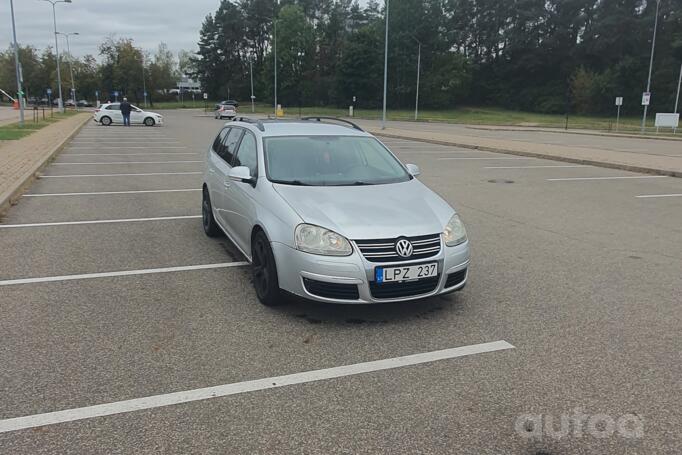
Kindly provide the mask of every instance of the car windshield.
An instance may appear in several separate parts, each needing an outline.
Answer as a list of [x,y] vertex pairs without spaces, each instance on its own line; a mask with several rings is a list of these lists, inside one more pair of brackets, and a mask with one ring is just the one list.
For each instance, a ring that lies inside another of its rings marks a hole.
[[378,141],[372,137],[352,136],[284,136],[264,138],[265,163],[268,179],[276,183],[296,185],[328,186],[371,185],[404,182],[412,178],[405,169],[391,153]]

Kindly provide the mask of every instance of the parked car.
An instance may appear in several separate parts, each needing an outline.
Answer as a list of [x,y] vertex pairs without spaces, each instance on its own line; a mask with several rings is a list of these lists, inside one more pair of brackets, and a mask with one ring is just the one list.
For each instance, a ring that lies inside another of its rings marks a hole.
[[[114,124],[123,124],[123,117],[120,110],[120,103],[106,103],[95,109],[94,113],[93,120],[101,125],[108,126]],[[143,124],[147,126],[162,125],[163,123],[163,116],[154,112],[145,111],[131,104],[132,108],[130,119],[131,124]]]
[[419,168],[412,164],[405,165],[374,136],[347,122],[349,126],[305,119],[293,121],[244,119],[225,124],[205,155],[202,212],[203,229],[208,236],[226,235],[251,263],[253,283],[258,298],[265,306],[284,303],[283,292],[322,302],[335,303],[379,303],[412,300],[457,291],[466,285],[470,252],[465,228],[454,208],[418,180]]
[[215,112],[214,118],[219,119],[225,119],[223,118],[233,119],[237,114],[237,108],[232,105],[221,105]]
[[221,106],[226,105],[230,105],[235,107],[239,107],[239,103],[235,100],[225,100],[220,102],[215,105],[215,110],[219,109],[220,107]]
[[67,99],[65,102],[65,106],[68,107],[74,107],[76,106],[76,102],[72,99]]
[[84,99],[78,101],[77,104],[78,107],[92,107],[93,105],[93,104]]

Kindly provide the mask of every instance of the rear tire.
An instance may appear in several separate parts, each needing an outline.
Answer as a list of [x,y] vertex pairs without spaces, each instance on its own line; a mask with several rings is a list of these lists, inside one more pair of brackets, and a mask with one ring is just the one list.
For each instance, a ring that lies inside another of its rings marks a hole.
[[112,122],[111,118],[107,116],[103,116],[100,120],[100,123],[104,126],[109,126],[113,123]]
[[144,119],[144,125],[145,125],[150,127],[155,125],[155,120],[153,119],[154,118],[148,117]]
[[277,306],[285,304],[286,300],[283,296],[279,287],[275,259],[268,239],[262,231],[256,233],[252,242],[252,270],[253,284],[258,298],[261,303],[266,306]]
[[217,237],[221,235],[221,231],[216,222],[212,212],[212,207],[208,191],[205,187],[202,192],[203,193],[202,200],[202,223],[205,234],[209,237]]

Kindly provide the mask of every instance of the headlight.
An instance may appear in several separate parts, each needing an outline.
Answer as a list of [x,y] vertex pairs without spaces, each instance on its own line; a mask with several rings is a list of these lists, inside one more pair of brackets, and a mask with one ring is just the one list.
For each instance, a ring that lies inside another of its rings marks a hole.
[[445,227],[443,231],[443,235],[446,245],[450,247],[458,245],[465,242],[467,240],[467,236],[466,231],[464,225],[458,215],[454,214],[449,221]]
[[318,226],[307,224],[299,224],[295,230],[295,240],[296,248],[309,253],[321,255],[336,256],[349,256],[352,252],[352,248],[348,240],[337,233]]

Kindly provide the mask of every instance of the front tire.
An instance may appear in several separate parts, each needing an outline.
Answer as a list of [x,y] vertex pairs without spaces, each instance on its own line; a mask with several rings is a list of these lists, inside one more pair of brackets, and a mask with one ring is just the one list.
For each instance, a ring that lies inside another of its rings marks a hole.
[[109,126],[112,124],[112,120],[110,117],[106,116],[105,116],[100,119],[100,123],[104,126]]
[[204,187],[202,198],[202,223],[205,234],[209,237],[217,237],[221,235],[221,231],[217,224],[213,215],[211,202],[210,200],[210,196],[207,189]]
[[252,270],[253,284],[258,298],[261,303],[266,306],[277,306],[285,303],[279,287],[275,259],[268,239],[262,231],[256,233],[252,242]]
[[155,125],[155,121],[153,118],[149,117],[146,117],[144,121],[144,125],[148,126],[150,127]]

